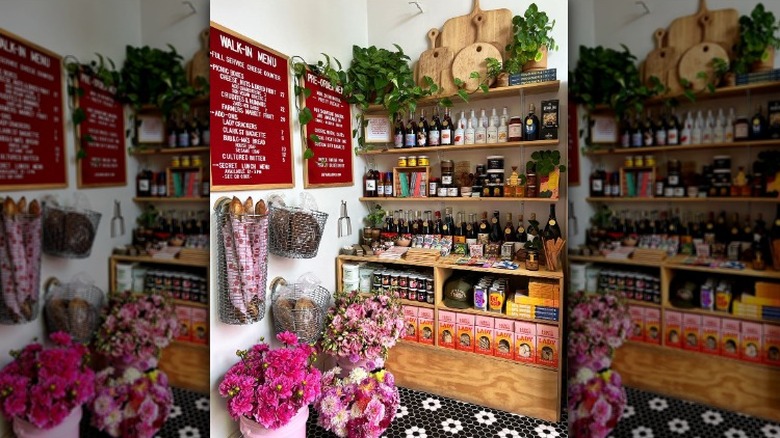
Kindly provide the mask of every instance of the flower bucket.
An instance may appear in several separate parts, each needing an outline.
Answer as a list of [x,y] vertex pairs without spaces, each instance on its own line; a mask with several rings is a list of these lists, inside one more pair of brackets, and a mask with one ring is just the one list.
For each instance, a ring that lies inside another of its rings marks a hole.
[[362,359],[357,362],[352,362],[346,357],[337,357],[337,364],[341,370],[340,377],[346,377],[355,369],[359,368],[363,368],[369,371],[372,371],[366,368],[369,364],[369,359]]
[[309,414],[308,406],[303,406],[296,415],[291,418],[289,422],[285,425],[276,429],[269,429],[254,421],[242,415],[239,420],[239,428],[244,438],[266,437],[269,438],[305,438],[306,434],[306,425]]
[[34,425],[18,417],[13,417],[13,430],[18,438],[79,438],[79,427],[82,416],[82,406],[77,406],[64,419],[60,424],[48,429],[41,429]]

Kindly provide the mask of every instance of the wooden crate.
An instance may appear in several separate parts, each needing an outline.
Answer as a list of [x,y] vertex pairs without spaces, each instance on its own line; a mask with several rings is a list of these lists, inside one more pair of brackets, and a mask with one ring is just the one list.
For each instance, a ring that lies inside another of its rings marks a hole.
[[412,191],[411,184],[411,174],[417,172],[423,174],[423,176],[420,181],[421,192],[421,196],[408,196],[411,197],[426,197],[428,193],[428,182],[430,179],[430,166],[413,166],[409,167],[393,167],[393,174],[394,197],[401,197],[401,187],[399,175],[404,174],[408,174],[407,176],[410,182],[410,192]]

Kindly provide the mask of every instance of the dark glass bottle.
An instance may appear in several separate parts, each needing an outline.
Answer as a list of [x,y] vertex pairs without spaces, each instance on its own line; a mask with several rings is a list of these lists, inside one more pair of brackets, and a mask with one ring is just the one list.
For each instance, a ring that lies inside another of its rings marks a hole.
[[147,197],[151,196],[151,192],[152,180],[151,182],[152,173],[147,169],[143,168],[138,172],[136,179],[136,192],[138,197]]
[[729,228],[726,219],[726,215],[725,211],[721,211],[716,220],[714,229],[715,231],[715,238],[717,242],[722,243],[727,243],[729,235]]
[[399,112],[395,117],[394,136],[394,148],[403,148],[405,144],[405,139],[406,129],[401,116]]
[[433,234],[433,221],[431,216],[432,212],[429,210],[424,211],[425,217],[423,221],[422,220],[421,233],[424,234]]
[[417,123],[415,119],[415,113],[410,111],[410,115],[406,125],[404,148],[410,148],[415,146],[417,141],[417,134],[418,128]]
[[643,146],[652,146],[654,143],[654,135],[651,110],[648,109],[646,117],[643,123],[642,130]]
[[489,240],[490,226],[487,215],[487,212],[483,212],[482,217],[479,223],[477,231],[477,239]]
[[421,234],[422,223],[422,219],[421,219],[419,210],[414,211],[414,217],[411,223],[411,233],[414,235]]
[[672,109],[671,113],[667,120],[666,132],[667,134],[667,145],[679,145],[680,122],[676,114],[674,109]]
[[515,230],[512,217],[512,213],[508,212],[506,215],[506,222],[503,231],[503,236],[502,240],[505,242],[511,242],[515,241]]
[[515,232],[515,240],[524,244],[527,240],[527,234],[526,229],[524,225],[523,214],[518,215],[518,225]]
[[477,238],[478,223],[476,219],[476,213],[469,213],[469,219],[466,223],[466,233],[465,235],[467,240],[471,240]]
[[374,176],[373,169],[367,169],[363,179],[364,183],[364,197],[376,197],[377,193],[376,183],[377,182]]
[[443,229],[443,222],[440,211],[435,211],[434,215],[435,219],[433,225],[433,234],[440,235],[444,233],[442,233]]
[[550,210],[548,219],[546,224],[544,228],[543,235],[547,240],[552,240],[557,239],[562,237],[560,226],[556,217],[555,208],[555,204],[550,204]]
[[490,227],[489,238],[490,242],[496,243],[501,241],[503,236],[503,231],[500,222],[500,214],[498,210],[493,211],[493,216],[490,221]]
[[445,210],[445,215],[444,222],[442,226],[442,235],[455,236],[456,227],[454,219],[453,220],[452,209],[448,206]]
[[445,108],[445,114],[443,120],[441,121],[440,138],[440,145],[453,145],[453,138],[452,134],[453,128],[453,123],[450,116],[450,112],[449,108]]
[[743,242],[751,242],[754,240],[753,231],[753,226],[749,214],[745,216],[745,219],[742,225],[741,232],[741,236],[740,240]]
[[643,146],[643,138],[642,127],[640,121],[640,117],[638,113],[634,115],[631,126],[631,147],[639,147]]
[[757,140],[762,139],[766,137],[768,132],[766,119],[763,115],[762,107],[763,106],[759,105],[754,115],[751,119],[750,123],[749,138],[753,140]]
[[425,109],[421,109],[420,118],[418,124],[417,137],[416,146],[421,147],[427,146],[428,144],[429,123],[426,117],[426,113]]
[[462,211],[459,211],[457,215],[456,229],[455,236],[463,239],[456,239],[456,241],[461,242],[465,242],[467,227],[467,223],[465,215]]
[[532,241],[536,240],[539,236],[540,231],[539,227],[539,223],[536,219],[536,213],[531,213],[529,217],[529,224],[527,228],[527,240]]
[[602,174],[602,171],[599,164],[599,166],[594,168],[590,176],[590,197],[603,197],[605,194],[604,188],[605,188],[604,174]]
[[735,212],[732,217],[732,220],[728,230],[728,237],[726,241],[728,243],[740,241],[741,235],[741,231],[740,233],[741,226],[739,222],[739,214]]
[[655,120],[654,125],[654,141],[657,146],[663,146],[667,144],[667,133],[666,126],[665,117],[663,112],[659,112],[658,116]]
[[529,103],[529,112],[524,121],[523,128],[523,136],[526,141],[534,141],[539,139],[539,126],[540,126],[538,117],[535,114],[535,107],[533,103]]
[[440,145],[440,135],[441,125],[438,106],[435,106],[428,130],[428,146],[436,146]]

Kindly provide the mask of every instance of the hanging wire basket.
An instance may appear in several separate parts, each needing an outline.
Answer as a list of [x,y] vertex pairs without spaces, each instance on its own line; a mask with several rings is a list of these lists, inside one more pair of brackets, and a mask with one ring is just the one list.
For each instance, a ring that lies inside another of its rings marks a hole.
[[290,258],[314,258],[317,254],[328,214],[317,210],[308,210],[295,207],[279,206],[271,202],[269,211],[270,219],[270,252],[275,255]]
[[272,295],[272,311],[275,333],[278,334],[287,331],[295,333],[301,341],[308,343],[315,343],[321,337],[326,313],[330,303],[330,292],[325,288],[319,285],[308,291],[303,289],[299,283],[279,286],[279,292],[274,291]]
[[44,203],[43,207],[43,250],[46,254],[59,257],[79,259],[89,257],[101,216],[99,212],[83,209],[62,208]]
[[0,324],[11,325],[27,323],[37,318],[39,310],[39,297],[42,221],[40,215],[26,214],[18,214],[10,216],[0,214]]
[[61,331],[68,332],[75,341],[83,343],[88,343],[96,333],[100,319],[100,315],[105,301],[103,291],[94,285],[82,281],[78,281],[62,284],[54,278],[46,284],[46,299],[44,307],[44,313],[47,330],[50,333]]
[[218,276],[218,313],[221,322],[228,324],[249,324],[262,320],[265,314],[265,293],[267,281],[268,239],[268,215],[252,214],[233,215],[229,211],[230,199],[219,201],[215,208],[218,252],[217,270]]

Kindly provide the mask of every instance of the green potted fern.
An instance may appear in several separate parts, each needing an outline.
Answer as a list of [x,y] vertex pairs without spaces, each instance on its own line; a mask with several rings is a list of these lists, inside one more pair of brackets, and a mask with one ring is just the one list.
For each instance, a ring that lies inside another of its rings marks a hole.
[[780,24],[776,19],[772,11],[767,11],[762,3],[758,3],[754,8],[749,16],[744,15],[739,18],[740,32],[740,40],[736,48],[737,55],[734,65],[734,71],[738,74],[750,72],[771,70],[774,66],[774,55],[775,49],[780,49],[780,39],[775,35],[780,29]]
[[547,65],[547,51],[558,50],[558,46],[552,36],[555,20],[550,20],[546,12],[540,11],[536,3],[531,3],[523,15],[514,16],[512,20],[513,32],[512,41],[506,48],[506,60],[504,64],[505,71],[511,75],[524,71],[545,69]]

